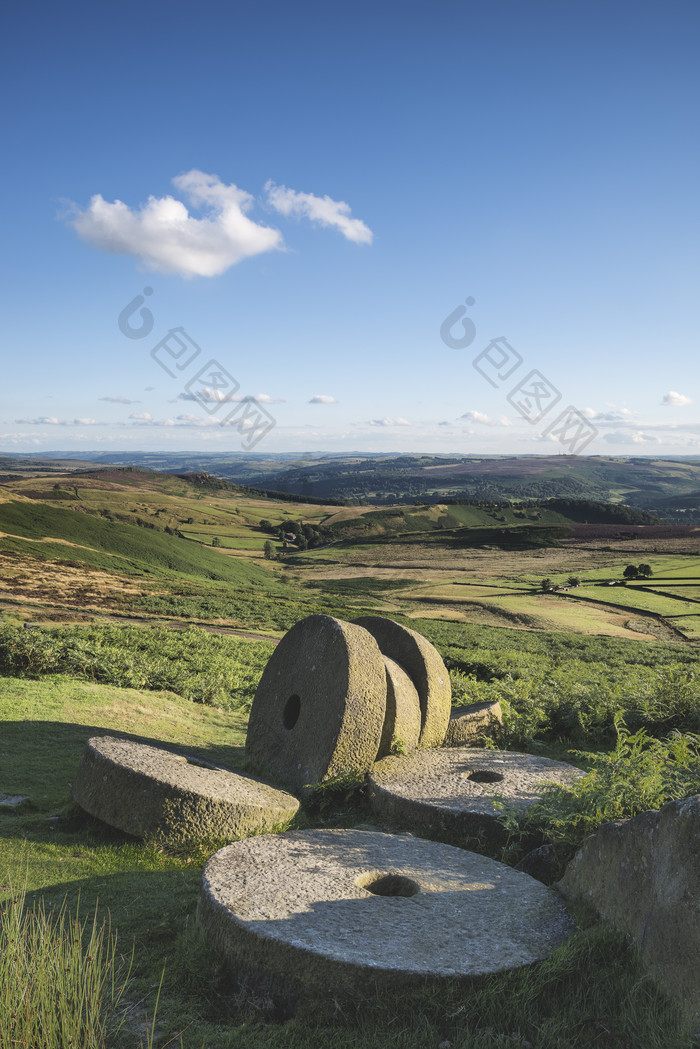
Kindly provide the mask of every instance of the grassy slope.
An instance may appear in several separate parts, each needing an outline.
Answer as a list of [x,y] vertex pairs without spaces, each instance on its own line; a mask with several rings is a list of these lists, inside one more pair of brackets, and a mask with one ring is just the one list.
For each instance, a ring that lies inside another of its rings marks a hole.
[[[688,1042],[675,1013],[645,980],[633,952],[622,939],[603,929],[582,930],[542,965],[485,980],[476,994],[449,987],[439,993],[415,990],[380,1000],[370,999],[340,1008],[320,1000],[303,1003],[297,1016],[283,1025],[255,991],[235,995],[210,949],[196,936],[195,909],[204,853],[171,853],[134,841],[83,816],[70,803],[69,789],[86,737],[106,731],[185,746],[189,753],[234,764],[240,759],[244,725],[241,715],[191,704],[170,693],[143,693],[57,677],[35,682],[0,678],[0,705],[2,790],[31,795],[31,806],[0,813],[0,885],[26,877],[30,894],[41,894],[49,904],[59,904],[64,897],[86,915],[98,900],[102,914],[108,909],[126,956],[135,945],[131,1002],[140,1002],[135,1018],[143,1020],[143,1007],[152,1012],[159,974],[166,965],[159,1010],[160,1044],[184,1029],[183,1049],[226,1049],[234,1044],[244,1049],[375,1049],[378,1045],[402,1049],[433,1049],[446,1039],[456,1049],[496,1049],[505,1045],[522,1048],[526,1041],[540,1049],[597,1049],[601,1045],[634,1045],[636,1049],[687,1049]],[[136,1047],[137,1034],[128,1032],[123,1046]]]
[[[269,587],[271,581],[270,576],[255,567],[230,558],[224,558],[208,549],[162,532],[114,522],[89,515],[40,503],[11,502],[0,504],[0,532],[36,542],[23,542],[10,538],[0,539],[0,549],[20,549],[34,557],[59,557],[74,561],[85,561],[100,567],[128,573],[130,569],[180,573],[187,576],[231,582],[260,582]],[[38,542],[46,538],[59,539],[73,546]]]

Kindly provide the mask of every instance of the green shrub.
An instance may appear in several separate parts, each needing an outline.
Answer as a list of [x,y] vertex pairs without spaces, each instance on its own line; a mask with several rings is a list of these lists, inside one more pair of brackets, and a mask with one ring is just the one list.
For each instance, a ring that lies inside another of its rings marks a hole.
[[501,821],[511,835],[506,857],[512,862],[542,840],[551,843],[561,864],[566,863],[587,837],[606,822],[630,818],[641,812],[659,807],[667,802],[700,792],[700,736],[672,732],[666,740],[650,737],[643,728],[631,734],[618,718],[616,723],[617,739],[615,748],[609,753],[592,754],[574,751],[573,755],[586,760],[592,766],[588,772],[570,785],[552,784],[545,786],[541,798],[527,810],[519,810],[500,801],[495,802],[502,809]]

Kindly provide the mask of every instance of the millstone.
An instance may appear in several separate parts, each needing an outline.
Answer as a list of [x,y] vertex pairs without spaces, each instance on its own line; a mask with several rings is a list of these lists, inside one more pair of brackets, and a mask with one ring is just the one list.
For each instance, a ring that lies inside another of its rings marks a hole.
[[366,772],[372,766],[379,748],[385,717],[387,684],[384,663],[375,639],[362,628],[327,616],[314,615],[296,624],[280,641],[267,664],[260,680],[251,709],[246,740],[246,758],[251,766],[295,791],[306,791],[310,786],[346,772]]
[[491,798],[494,794],[519,808],[527,808],[540,798],[543,782],[571,783],[584,773],[569,764],[537,756],[504,751],[472,748],[445,748],[438,750],[419,751],[407,756],[390,756],[377,763],[370,773],[370,797],[373,810],[383,820],[400,824],[402,828],[429,834],[437,832],[473,836],[482,833],[495,840],[504,837],[505,832],[497,821],[499,811]]
[[353,621],[371,633],[375,638],[382,653],[400,665],[408,675],[417,689],[421,708],[422,724],[418,746],[422,748],[439,747],[443,742],[450,717],[451,705],[451,685],[448,672],[441,657],[433,645],[418,633],[388,619],[376,616],[364,616]]
[[289,824],[300,806],[297,799],[250,776],[190,759],[152,746],[114,737],[95,737],[88,740],[73,786],[73,798],[85,811],[118,829],[141,838],[152,838],[173,844],[213,841],[219,839],[231,840],[270,831]]
[[386,711],[383,731],[377,756],[378,759],[391,754],[394,746],[402,746],[404,754],[411,752],[417,748],[421,727],[421,714],[418,693],[411,680],[403,669],[394,661],[384,655],[383,660],[386,672]]
[[410,986],[423,981],[468,981],[486,974],[530,964],[548,956],[574,930],[560,897],[553,890],[505,865],[465,850],[411,837],[356,830],[317,830],[263,836],[224,847],[209,860],[204,869],[197,917],[211,941],[223,952],[234,969],[265,978],[270,988],[290,999],[306,993],[353,994]]
[[493,735],[495,728],[503,723],[501,707],[498,701],[493,702],[488,701],[461,707],[453,707],[444,742],[445,747],[473,745],[480,735]]

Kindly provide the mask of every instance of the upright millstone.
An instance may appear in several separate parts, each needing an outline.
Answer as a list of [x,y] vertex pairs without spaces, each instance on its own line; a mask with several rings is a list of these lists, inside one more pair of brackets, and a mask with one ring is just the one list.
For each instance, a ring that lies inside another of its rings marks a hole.
[[365,629],[328,616],[314,615],[296,624],[280,641],[263,672],[251,709],[246,742],[246,758],[249,765],[296,792],[307,790],[315,784],[347,772],[368,772],[376,758],[384,726],[387,690],[385,664],[376,641]]
[[387,618],[376,616],[365,616],[352,621],[366,630],[375,638],[383,655],[397,663],[407,674],[417,690],[420,703],[422,724],[418,745],[420,749],[442,746],[451,714],[451,685],[448,672],[441,657],[433,645],[418,633]]

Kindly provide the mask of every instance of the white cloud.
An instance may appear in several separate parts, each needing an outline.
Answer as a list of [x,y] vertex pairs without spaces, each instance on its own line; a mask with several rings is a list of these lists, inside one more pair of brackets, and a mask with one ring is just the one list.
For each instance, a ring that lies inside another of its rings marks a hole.
[[78,210],[72,221],[73,228],[85,242],[101,250],[135,257],[149,269],[184,276],[216,276],[245,259],[283,246],[280,231],[256,223],[246,215],[255,199],[232,183],[227,185],[216,176],[194,169],[173,179],[174,185],[192,205],[205,211],[203,218],[193,218],[185,204],[169,195],[161,198],[150,196],[146,204],[132,209],[118,199],[109,204],[99,193],[93,196],[87,209]]
[[228,395],[223,391],[204,387],[200,392],[198,396],[188,393],[180,393],[175,400],[194,401],[200,403],[203,401],[207,403],[222,403],[226,402],[247,403],[252,402],[268,404],[285,403],[284,398],[273,397],[265,393],[260,393],[253,395]]
[[317,394],[310,399],[308,403],[313,404],[334,404],[339,403],[335,397],[329,395]]
[[692,403],[691,398],[676,391],[668,391],[663,397],[661,403],[662,405],[667,406],[679,407],[688,405]]
[[612,431],[602,436],[606,442],[616,444],[624,444],[633,443],[637,444],[648,443],[658,443],[658,438],[650,434],[640,431],[631,433],[623,431]]
[[361,220],[352,218],[350,206],[342,201],[335,201],[327,195],[319,197],[311,193],[298,192],[283,186],[277,186],[271,179],[265,186],[268,202],[274,209],[286,216],[303,216],[322,226],[336,228],[349,240],[356,243],[371,244],[373,240],[373,233]]
[[106,402],[122,404],[126,405],[142,403],[136,400],[132,400],[128,398],[120,396],[106,396],[99,399]]
[[76,418],[72,420],[62,420],[55,417],[50,417],[42,416],[33,419],[27,418],[23,418],[14,420],[16,424],[29,425],[70,426],[74,425],[79,426],[86,426],[107,425],[91,418]]
[[380,419],[370,420],[368,425],[375,426],[389,427],[402,426],[410,426],[409,421],[401,417],[393,418],[386,418]]
[[512,425],[511,421],[506,416],[502,416],[496,420],[484,413],[474,410],[470,410],[458,418],[462,420],[487,426],[499,426],[507,427]]
[[147,412],[141,413],[133,413],[129,415],[129,419],[141,422],[150,422],[154,420],[151,414]]

